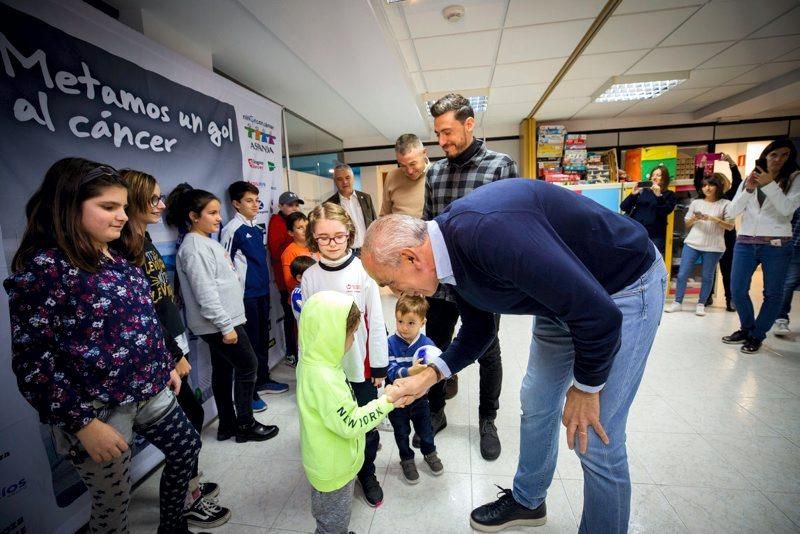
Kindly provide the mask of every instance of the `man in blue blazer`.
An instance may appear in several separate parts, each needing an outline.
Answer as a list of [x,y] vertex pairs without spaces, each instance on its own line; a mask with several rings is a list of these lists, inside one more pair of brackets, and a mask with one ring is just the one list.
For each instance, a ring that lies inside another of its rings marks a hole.
[[389,215],[371,225],[363,247],[364,267],[379,284],[405,294],[432,295],[440,283],[453,287],[463,325],[449,348],[418,375],[395,382],[410,402],[438,381],[474,362],[490,344],[496,330],[492,313],[535,315],[529,361],[520,396],[522,404],[520,459],[512,490],[504,490],[498,500],[476,508],[471,515],[472,528],[493,532],[508,526],[539,525],[546,523],[545,497],[556,467],[560,419],[565,424],[569,449],[576,448],[584,470],[585,490],[580,532],[626,532],[629,521],[631,489],[625,442],[625,423],[660,321],[666,288],[666,273],[663,261],[641,225],[565,188],[530,179],[509,179],[487,184],[455,202],[434,220],[425,222],[402,215]]

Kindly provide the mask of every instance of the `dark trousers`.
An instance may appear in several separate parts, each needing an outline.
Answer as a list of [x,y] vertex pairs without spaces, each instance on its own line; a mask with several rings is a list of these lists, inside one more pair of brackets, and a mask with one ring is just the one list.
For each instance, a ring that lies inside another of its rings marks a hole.
[[415,401],[410,405],[404,408],[396,408],[388,414],[393,427],[395,440],[397,444],[401,461],[414,458],[415,454],[409,443],[412,422],[416,433],[420,436],[421,444],[420,448],[424,456],[436,451],[432,426],[430,404],[428,398],[424,397]]
[[246,426],[253,423],[252,401],[255,384],[257,365],[257,358],[243,325],[235,327],[238,337],[237,344],[224,344],[220,333],[202,335],[201,338],[209,345],[212,367],[212,388],[219,416],[219,428],[230,431],[238,425]]
[[[195,395],[188,381],[188,377],[183,377],[179,394],[177,396],[178,403],[194,429],[201,435],[204,419],[204,410],[200,402]],[[198,476],[198,469],[197,462],[195,462],[192,473],[192,479]]]
[[[377,429],[371,429],[365,436],[366,440],[364,454],[364,462],[362,467],[357,476],[360,481],[364,481],[375,475],[375,461],[377,454],[379,439],[379,434]],[[377,389],[369,379],[363,382],[349,382],[354,393],[358,406],[364,406],[373,400],[377,399]]]
[[[256,387],[269,381],[269,333],[270,327],[269,320],[270,304],[268,295],[259,297],[245,298],[244,303],[246,322],[244,327],[257,358],[257,364]],[[255,388],[253,396],[254,400],[260,399]]]
[[[499,406],[499,398],[502,386],[502,365],[499,341],[496,335],[493,342],[487,350],[478,360],[480,368],[479,399],[479,417],[484,418],[495,419]],[[426,333],[442,351],[446,350],[452,340],[456,323],[459,317],[457,305],[453,302],[436,298],[428,298],[429,308],[427,319]],[[444,381],[440,381],[429,390],[430,412],[438,412],[444,408],[446,403],[444,396]],[[500,316],[495,314],[495,321],[498,328]]]
[[289,300],[289,291],[280,291],[280,300],[284,315],[283,324],[286,348],[286,355],[298,355],[297,326],[295,318]]
[[[731,286],[731,273],[733,258],[733,250],[735,245],[737,234],[735,229],[724,231],[724,236],[726,249],[721,257],[719,261],[719,266],[722,277],[726,304],[730,303],[732,299]],[[714,276],[711,293],[706,301],[706,305],[709,305],[716,287],[716,276]]]

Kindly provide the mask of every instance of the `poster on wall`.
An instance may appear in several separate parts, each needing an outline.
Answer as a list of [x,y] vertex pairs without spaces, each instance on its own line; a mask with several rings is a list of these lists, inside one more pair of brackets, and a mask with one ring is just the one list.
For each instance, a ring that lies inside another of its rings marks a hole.
[[[60,158],[77,156],[123,168],[139,169],[155,176],[166,194],[182,181],[216,194],[225,206],[224,223],[234,214],[225,193],[230,182],[244,179],[258,186],[262,204],[257,223],[265,225],[271,206],[282,190],[281,108],[153,42],[84,3],[74,0],[29,2],[4,0],[0,5],[0,172],[3,188],[0,228],[3,261],[0,273],[4,280],[25,226],[25,203],[40,184],[47,169]],[[49,427],[39,423],[37,415],[19,393],[11,367],[10,334],[7,297],[2,291],[0,322],[0,415],[0,532],[72,532],[88,520],[90,504],[85,488],[69,462],[56,453]],[[210,388],[210,366],[206,345],[193,338],[190,382],[197,396],[205,402],[207,417],[216,415]],[[148,228],[168,267],[174,268],[176,231],[160,224]],[[162,460],[160,453],[145,442],[137,440],[132,471],[134,481]],[[283,357],[283,328],[272,317],[270,361]]]

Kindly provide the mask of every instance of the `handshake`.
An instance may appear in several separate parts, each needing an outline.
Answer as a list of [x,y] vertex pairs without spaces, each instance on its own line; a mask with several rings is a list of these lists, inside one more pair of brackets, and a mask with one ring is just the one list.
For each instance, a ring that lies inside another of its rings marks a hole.
[[388,401],[392,403],[397,408],[401,408],[409,405],[417,398],[422,396],[427,392],[427,388],[420,390],[416,380],[410,378],[417,375],[429,367],[419,360],[415,360],[412,366],[408,370],[408,378],[398,378],[393,384],[387,385],[384,389],[384,395]]

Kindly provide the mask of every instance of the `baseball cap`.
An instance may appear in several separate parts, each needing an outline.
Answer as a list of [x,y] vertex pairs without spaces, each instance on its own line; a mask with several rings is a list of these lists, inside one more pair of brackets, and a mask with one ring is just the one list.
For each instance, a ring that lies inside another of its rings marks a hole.
[[295,203],[304,204],[304,201],[295,193],[290,191],[286,191],[280,195],[279,200],[279,204],[290,204]]

